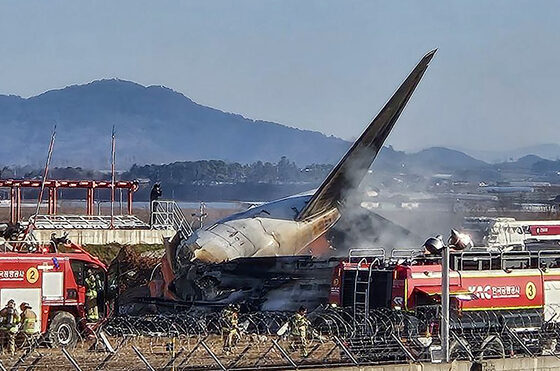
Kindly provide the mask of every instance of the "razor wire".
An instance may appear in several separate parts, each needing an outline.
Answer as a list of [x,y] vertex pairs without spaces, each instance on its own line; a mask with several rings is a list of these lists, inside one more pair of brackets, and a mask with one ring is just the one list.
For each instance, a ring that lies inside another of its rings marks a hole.
[[[339,308],[321,308],[309,314],[310,328],[308,334],[307,357],[300,356],[298,349],[292,349],[293,341],[291,334],[278,335],[278,331],[291,318],[292,312],[260,312],[242,313],[239,318],[241,337],[230,353],[223,350],[222,325],[219,313],[207,313],[197,310],[176,313],[135,316],[117,316],[109,319],[101,329],[116,350],[110,353],[98,335],[95,341],[85,339],[61,358],[71,357],[82,370],[146,368],[145,361],[155,369],[165,369],[172,366],[176,369],[261,369],[280,367],[288,369],[305,365],[357,365],[400,363],[414,361],[434,361],[440,344],[439,332],[440,310],[438,306],[419,308],[415,313],[385,309],[372,309],[367,317]],[[450,347],[452,359],[473,361],[514,356],[560,355],[560,318],[554,314],[560,312],[560,308],[548,306],[544,312],[515,310],[461,312],[451,316],[450,329]],[[24,368],[45,369],[55,360],[61,360],[60,350],[41,347],[32,350],[20,364]],[[0,357],[6,368],[15,362]],[[74,367],[68,362],[68,370]]]

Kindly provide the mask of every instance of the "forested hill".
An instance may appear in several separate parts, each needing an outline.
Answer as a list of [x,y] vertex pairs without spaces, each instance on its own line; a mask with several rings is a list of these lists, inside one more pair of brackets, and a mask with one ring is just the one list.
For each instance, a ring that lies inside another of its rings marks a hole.
[[47,145],[53,125],[57,123],[58,130],[53,159],[54,166],[79,166],[84,168],[107,169],[109,165],[111,127],[116,124],[117,133],[118,167],[127,169],[134,164],[155,164],[206,159],[218,159],[230,162],[251,163],[257,161],[277,161],[282,156],[286,156],[301,166],[311,163],[336,163],[349,146],[348,142],[316,132],[298,129],[270,122],[252,120],[238,115],[199,105],[184,95],[162,86],[143,86],[132,82],[114,79],[97,81],[84,85],[76,85],[57,90],[52,90],[31,98],[0,95],[0,122],[3,138],[11,138],[0,147],[0,157],[4,165],[29,165],[40,166],[44,161]]

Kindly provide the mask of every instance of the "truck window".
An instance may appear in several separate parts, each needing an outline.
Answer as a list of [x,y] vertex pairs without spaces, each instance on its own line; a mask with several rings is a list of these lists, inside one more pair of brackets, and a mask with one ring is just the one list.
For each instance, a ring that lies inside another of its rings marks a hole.
[[104,287],[105,283],[105,276],[101,268],[93,264],[85,262],[78,260],[71,260],[71,268],[73,272],[75,279],[76,283],[81,286],[85,286],[85,280],[87,276],[87,272],[90,268],[102,283]]
[[85,274],[85,263],[81,261],[76,260],[72,260],[71,263],[71,268],[75,278],[76,283],[81,286],[84,286]]

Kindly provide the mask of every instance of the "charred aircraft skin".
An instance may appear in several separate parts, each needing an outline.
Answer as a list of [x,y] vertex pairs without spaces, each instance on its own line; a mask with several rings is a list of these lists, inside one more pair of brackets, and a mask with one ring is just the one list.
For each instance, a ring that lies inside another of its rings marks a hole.
[[188,268],[192,261],[211,263],[221,263],[240,258],[257,257],[291,256],[308,254],[310,245],[332,227],[340,217],[339,207],[345,202],[349,192],[357,187],[364,177],[420,81],[435,53],[435,50],[425,55],[358,139],[313,194],[294,196],[259,206],[221,220],[210,226],[197,231],[186,240],[181,242],[176,251],[176,257],[180,267]]
[[295,311],[302,305],[308,308],[315,308],[321,305],[327,304],[333,268],[339,263],[340,259],[336,258],[326,259],[317,259],[311,256],[300,256],[241,258],[228,262],[213,264],[193,262],[176,277],[175,284],[176,291],[181,293],[181,300],[192,303],[196,306],[204,306],[209,305],[218,306],[233,302],[241,302],[251,310],[264,310],[271,311],[284,310]]
[[[307,255],[294,256],[262,257],[240,258],[220,263],[205,263],[198,260],[186,262],[178,272],[174,281],[173,288],[181,301],[199,307],[218,308],[228,303],[241,302],[251,310],[297,310],[302,304],[311,310],[326,303],[333,269],[340,260],[348,258],[338,256],[319,258]],[[417,245],[422,238],[364,208],[357,212],[345,213],[343,208],[339,222],[325,234],[326,242],[333,242],[337,249],[331,250],[329,254],[341,254],[351,248],[359,247],[355,237],[349,230],[359,233],[368,241],[373,245],[394,248]],[[374,233],[382,229],[386,235],[401,236],[401,239],[384,240]],[[360,207],[353,204],[354,209]]]

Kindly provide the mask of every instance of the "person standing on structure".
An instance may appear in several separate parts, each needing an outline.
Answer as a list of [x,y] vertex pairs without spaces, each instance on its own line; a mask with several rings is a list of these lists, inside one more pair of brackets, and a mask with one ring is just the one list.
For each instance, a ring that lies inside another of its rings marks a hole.
[[7,344],[9,354],[15,354],[15,342],[16,336],[18,329],[19,317],[14,300],[10,299],[7,303],[5,307],[0,311],[0,330],[2,334],[2,343],[3,347]]
[[307,318],[306,319],[307,309],[302,305],[295,314],[291,318],[289,322],[290,333],[292,340],[289,348],[293,351],[300,349],[302,357],[307,357],[308,353],[307,350],[307,338],[308,328],[310,324]]
[[223,349],[226,354],[229,354],[234,346],[240,338],[238,323],[239,317],[239,312],[240,308],[238,304],[230,304],[222,310],[221,315],[222,328],[223,344]]
[[155,183],[152,188],[150,194],[150,226],[151,226],[155,223],[154,216],[154,212],[157,211],[157,203],[158,199],[162,196],[162,191],[160,183]]
[[98,291],[102,289],[101,284],[96,276],[92,270],[93,269],[88,269],[87,276],[85,280],[86,288],[86,310],[87,320],[92,321],[98,321],[99,319],[98,302],[97,304]]

